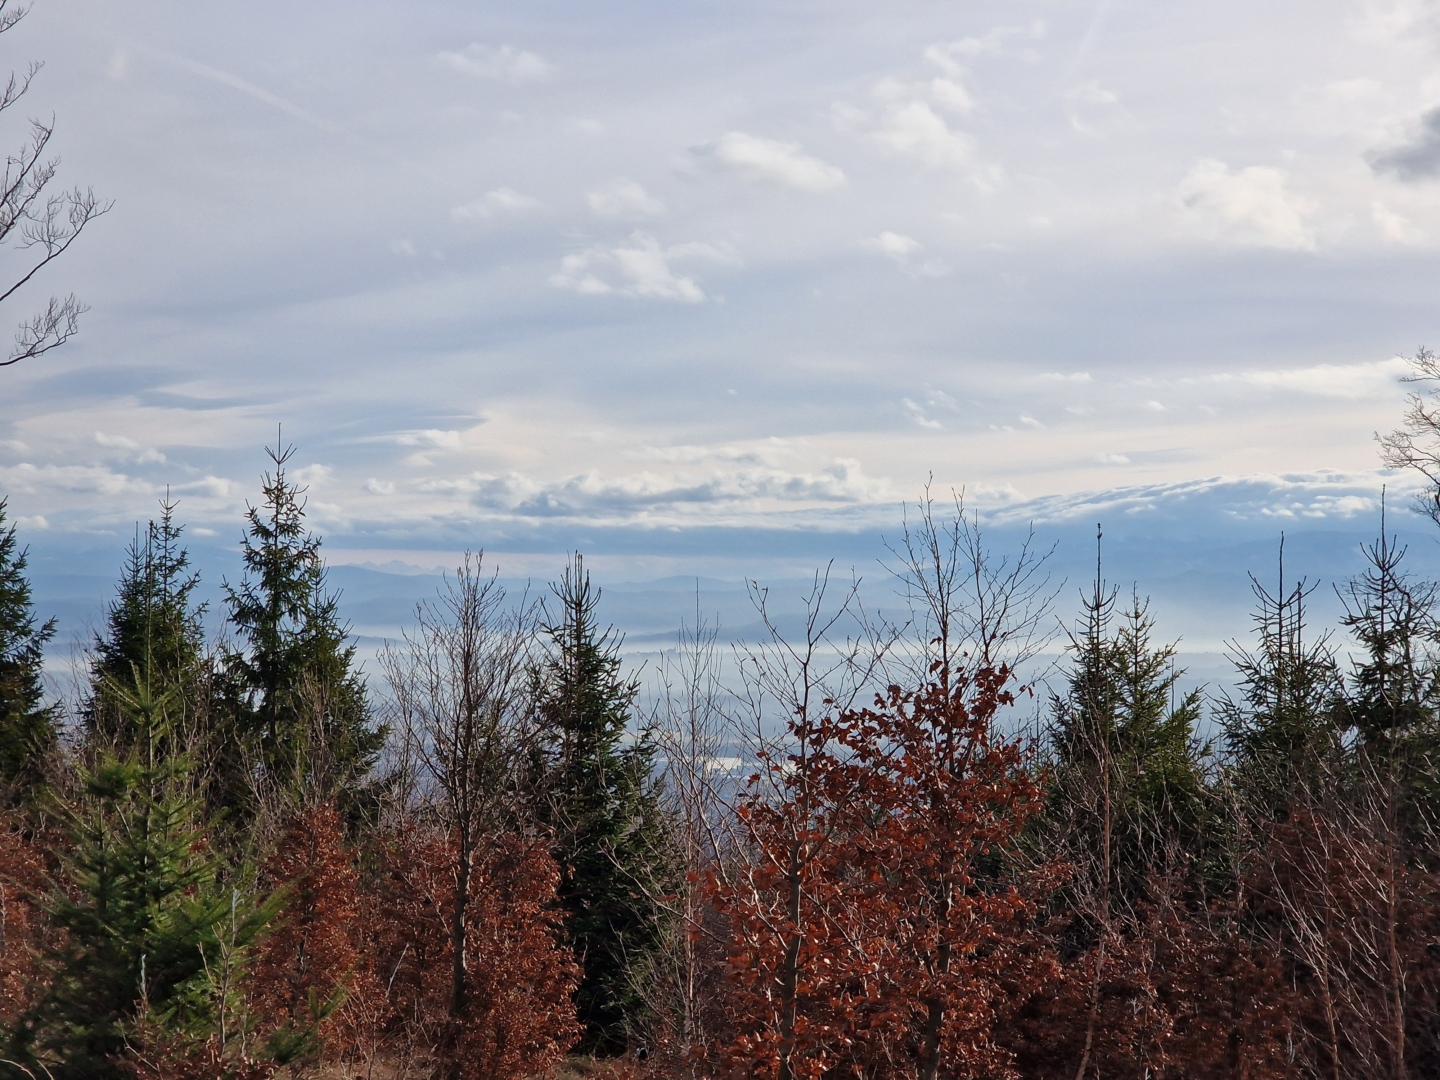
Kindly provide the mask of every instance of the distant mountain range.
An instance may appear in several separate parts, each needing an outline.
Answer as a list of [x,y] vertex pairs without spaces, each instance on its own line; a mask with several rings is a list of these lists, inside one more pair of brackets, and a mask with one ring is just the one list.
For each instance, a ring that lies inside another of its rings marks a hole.
[[[1388,486],[1388,530],[1408,548],[1407,563],[1416,575],[1440,577],[1440,529],[1411,509],[1416,485],[1405,475],[1322,472],[1214,478],[1018,500],[983,500],[974,505],[986,542],[999,556],[1015,552],[1033,527],[1032,547],[1049,554],[1046,568],[1057,587],[1056,626],[1073,618],[1079,592],[1095,575],[1097,523],[1103,528],[1102,572],[1109,583],[1150,597],[1162,636],[1180,640],[1184,659],[1196,679],[1224,682],[1229,672],[1222,655],[1226,641],[1249,636],[1252,601],[1249,573],[1271,586],[1279,576],[1279,542],[1283,532],[1286,581],[1302,576],[1320,585],[1311,598],[1315,627],[1333,625],[1340,609],[1332,586],[1363,569],[1362,546],[1379,535],[1381,486]],[[885,547],[901,533],[901,511],[866,505],[842,520],[834,514],[757,530],[698,528],[687,534],[595,529],[586,536],[536,537],[524,547],[505,541],[531,561],[548,550],[558,567],[568,546],[584,544],[585,553],[608,556],[594,576],[604,591],[603,614],[626,633],[627,648],[637,659],[671,644],[682,620],[693,624],[697,611],[721,628],[722,639],[755,638],[761,630],[744,585],[747,576],[769,585],[772,609],[784,623],[794,623],[807,577],[798,569],[836,559],[836,573],[848,580],[853,566],[871,609],[899,618],[902,608],[881,562],[894,562]],[[35,595],[40,614],[60,619],[57,659],[99,627],[124,551],[70,534],[29,533]],[[342,594],[342,610],[368,656],[410,622],[416,603],[435,594],[434,556],[417,549],[413,563],[402,553],[384,564],[348,562],[351,537],[330,535],[324,549],[334,563],[329,579]],[[222,606],[221,576],[234,580],[239,568],[235,550],[198,536],[190,544],[214,626]],[[633,555],[682,565],[693,573],[646,574]],[[517,596],[528,583],[505,575]],[[503,572],[507,554],[491,552]]]

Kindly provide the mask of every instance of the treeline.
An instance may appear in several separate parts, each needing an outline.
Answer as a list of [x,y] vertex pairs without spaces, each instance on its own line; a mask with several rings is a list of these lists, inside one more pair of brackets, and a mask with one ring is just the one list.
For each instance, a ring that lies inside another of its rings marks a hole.
[[532,1076],[582,1054],[588,1070],[659,1077],[1394,1078],[1440,1075],[1440,586],[1412,578],[1383,523],[1360,575],[1339,587],[1346,615],[1332,633],[1307,627],[1307,582],[1256,583],[1255,627],[1233,647],[1234,689],[1182,692],[1174,645],[1157,641],[1147,602],[1106,585],[1099,565],[1045,681],[1022,680],[1054,642],[1056,592],[1031,546],[1002,557],[986,551],[973,516],[923,500],[892,554],[910,617],[898,626],[866,613],[858,589],[817,574],[797,633],[783,633],[762,587],[752,589],[765,638],[722,651],[716,628],[697,620],[657,665],[652,694],[627,672],[579,556],[539,597],[507,595],[481,556],[467,557],[382,658],[375,690],[362,673],[280,452],[244,533],[244,578],[224,588],[224,634],[210,642],[172,504],[131,547],[78,701],[46,705],[40,663],[54,626],[36,621],[16,532],[0,525],[0,1077]]

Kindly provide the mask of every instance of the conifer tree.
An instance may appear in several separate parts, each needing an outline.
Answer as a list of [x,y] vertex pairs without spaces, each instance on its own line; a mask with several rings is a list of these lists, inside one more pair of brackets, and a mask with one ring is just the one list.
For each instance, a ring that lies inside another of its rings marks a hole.
[[1394,811],[1403,819],[1395,823],[1412,841],[1435,826],[1435,811],[1440,808],[1440,656],[1435,652],[1440,629],[1434,613],[1440,584],[1413,579],[1402,565],[1407,551],[1386,534],[1383,507],[1380,538],[1363,548],[1368,568],[1338,591],[1345,609],[1341,624],[1349,630],[1361,650],[1350,671],[1343,708],[1343,723],[1354,731],[1356,746],[1371,770],[1385,777],[1395,801]]
[[602,1054],[620,1052],[641,1016],[642,1002],[637,982],[663,937],[665,916],[658,899],[670,891],[672,872],[668,865],[659,794],[653,772],[655,748],[648,731],[630,732],[638,684],[621,676],[620,640],[596,624],[599,597],[578,555],[552,590],[559,611],[542,628],[549,652],[534,674],[534,696],[537,721],[539,816],[553,830],[556,859],[561,869],[560,900],[566,912],[565,930],[584,973],[576,994],[577,1014],[586,1032],[580,1048]]
[[84,717],[89,739],[109,742],[121,748],[138,734],[121,728],[125,711],[109,688],[132,686],[137,669],[149,670],[155,694],[169,695],[177,714],[171,725],[193,738],[202,733],[192,730],[205,712],[203,606],[192,604],[192,595],[199,582],[199,574],[190,572],[188,551],[179,545],[184,528],[174,522],[175,503],[167,499],[161,502],[161,518],[148,522],[143,539],[138,535],[128,548],[117,595],[108,608],[105,636],[96,636],[91,674],[91,694]]
[[6,501],[0,498],[0,808],[18,805],[44,781],[46,759],[57,743],[56,709],[43,706],[44,690],[42,674],[44,648],[56,632],[53,618],[37,626],[26,569],[28,552],[18,546],[15,526],[5,529]]
[[230,621],[242,644],[226,660],[236,722],[236,743],[253,747],[269,783],[282,790],[308,786],[326,795],[339,791],[343,811],[352,814],[359,810],[354,795],[377,760],[386,732],[372,722],[364,679],[354,666],[355,647],[348,643],[349,631],[338,615],[338,595],[328,591],[318,536],[306,530],[304,489],[289,482],[284,468],[295,452],[293,448],[267,450],[275,471],[264,475],[262,506],[250,506],[241,550],[246,574],[238,588],[225,584]]
[[1272,594],[1251,574],[1257,609],[1253,617],[1258,641],[1253,652],[1232,643],[1232,660],[1239,676],[1236,695],[1224,694],[1217,709],[1231,761],[1230,778],[1249,811],[1274,819],[1283,818],[1290,798],[1318,783],[1338,753],[1337,706],[1340,689],[1340,673],[1326,634],[1307,640],[1306,602],[1316,586],[1301,579],[1286,589],[1281,536],[1278,589]]
[[271,907],[251,905],[222,881],[222,867],[209,849],[199,801],[192,793],[190,761],[182,754],[165,752],[174,742],[175,689],[156,694],[149,664],[135,666],[129,686],[108,682],[104,692],[123,712],[122,721],[134,735],[123,755],[108,747],[99,751],[94,766],[81,769],[82,801],[68,817],[69,845],[60,858],[67,883],[53,896],[49,914],[53,925],[65,931],[47,959],[53,975],[47,994],[11,1033],[10,1058],[42,1068],[57,1080],[133,1076],[126,1060],[158,1043],[167,1047],[224,1038],[239,984],[233,973],[239,956],[273,914]]
[[1081,628],[1070,641],[1072,665],[1063,693],[1052,696],[1050,822],[1087,856],[1098,852],[1101,893],[1128,904],[1143,896],[1148,876],[1173,870],[1199,847],[1206,813],[1203,768],[1205,750],[1194,733],[1200,716],[1201,690],[1195,689],[1177,699],[1176,688],[1185,671],[1175,666],[1176,646],[1152,644],[1154,618],[1137,593],[1116,620],[1116,591],[1105,589],[1098,565],[1093,594],[1084,598]]

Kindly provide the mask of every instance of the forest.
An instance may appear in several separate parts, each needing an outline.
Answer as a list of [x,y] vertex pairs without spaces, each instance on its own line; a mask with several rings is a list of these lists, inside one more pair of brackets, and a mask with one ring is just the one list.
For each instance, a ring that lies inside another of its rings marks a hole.
[[[1181,692],[1175,644],[1156,640],[1148,601],[1106,584],[1098,537],[1095,579],[1064,622],[1039,549],[993,553],[960,499],[912,505],[890,566],[910,616],[899,625],[868,613],[855,583],[818,571],[797,633],[771,618],[765,588],[751,587],[765,637],[728,648],[705,619],[682,628],[643,694],[580,555],[539,595],[509,596],[482,552],[467,556],[369,673],[359,663],[281,447],[244,522],[243,579],[224,585],[223,633],[208,636],[176,504],[165,502],[130,547],[77,694],[54,698],[42,670],[54,626],[35,611],[16,527],[0,525],[0,1076],[37,1078],[366,1077],[1066,1077],[1423,1077],[1440,1070],[1440,584],[1413,578],[1382,520],[1362,574],[1337,586],[1346,613],[1337,628],[1306,624],[1314,583],[1284,577],[1254,584],[1254,626],[1235,637],[1231,689]],[[1381,441],[1388,463],[1434,476],[1434,397],[1415,394],[1401,428]],[[1420,353],[1415,376],[1437,386],[1434,356]],[[1440,518],[1440,487],[1419,508]]]

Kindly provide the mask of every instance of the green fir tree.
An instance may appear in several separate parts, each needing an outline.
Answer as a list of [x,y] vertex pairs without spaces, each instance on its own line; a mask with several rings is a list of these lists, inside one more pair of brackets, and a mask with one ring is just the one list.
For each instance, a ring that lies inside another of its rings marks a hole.
[[1070,642],[1071,667],[1063,691],[1051,697],[1049,821],[1066,844],[1104,879],[1093,882],[1097,893],[1128,907],[1145,896],[1151,875],[1202,871],[1209,806],[1205,780],[1205,759],[1210,751],[1195,737],[1203,698],[1199,688],[1180,695],[1177,685],[1185,673],[1175,665],[1176,646],[1153,644],[1154,617],[1136,592],[1129,606],[1116,613],[1116,591],[1106,589],[1098,573],[1092,595],[1084,598],[1081,626]]
[[211,1040],[235,1005],[237,960],[274,914],[274,905],[253,905],[225,881],[224,870],[210,846],[200,801],[193,793],[192,764],[186,755],[165,750],[175,742],[176,688],[157,693],[149,657],[141,657],[127,685],[109,681],[103,689],[132,735],[123,754],[107,747],[98,751],[94,765],[80,770],[81,802],[68,816],[69,845],[60,854],[66,884],[54,895],[49,912],[53,926],[64,931],[48,959],[52,975],[47,993],[11,1034],[9,1056],[39,1076],[42,1071],[57,1080],[104,1080],[132,1076],[127,1060],[157,1039],[167,1046]]
[[1353,732],[1355,751],[1368,767],[1384,777],[1395,801],[1396,823],[1412,842],[1428,838],[1440,809],[1440,658],[1436,649],[1440,628],[1434,615],[1440,584],[1415,580],[1402,566],[1407,551],[1386,535],[1383,507],[1379,539],[1363,548],[1368,568],[1338,591],[1346,612],[1341,621],[1360,649],[1351,667],[1342,708],[1342,724]]
[[0,807],[13,807],[29,801],[47,777],[47,761],[58,743],[57,709],[43,705],[45,693],[43,678],[44,648],[55,634],[55,619],[37,625],[27,573],[27,551],[19,547],[15,526],[5,528],[6,502],[0,498]]
[[674,888],[675,876],[669,859],[654,764],[656,749],[647,731],[632,732],[637,684],[621,676],[620,640],[596,624],[599,597],[578,555],[552,590],[558,609],[543,629],[549,653],[534,674],[540,760],[538,766],[539,816],[553,831],[556,857],[563,874],[558,896],[567,913],[565,929],[584,974],[576,994],[577,1013],[585,1029],[581,1050],[604,1055],[620,1052],[645,1018],[639,984],[665,934],[666,917],[657,899]]
[[306,529],[304,489],[287,481],[285,467],[295,450],[267,450],[275,469],[263,477],[263,505],[249,507],[241,550],[246,574],[239,587],[226,586],[230,622],[241,644],[227,656],[228,687],[236,730],[232,745],[251,748],[268,782],[280,791],[322,790],[327,797],[337,795],[351,817],[364,811],[368,778],[384,744],[386,730],[372,721],[364,678],[355,668],[355,648],[338,613],[338,595],[328,591],[320,550],[321,540]]
[[142,538],[138,535],[128,548],[116,597],[108,608],[105,635],[96,637],[91,672],[91,694],[84,711],[85,732],[92,744],[105,743],[122,750],[138,735],[123,723],[128,712],[111,688],[132,686],[137,670],[148,667],[155,694],[168,695],[177,713],[170,725],[191,741],[202,741],[208,712],[202,605],[191,602],[200,577],[190,571],[188,553],[180,544],[183,528],[174,521],[175,502],[162,501],[160,520],[149,522]]
[[1254,618],[1257,643],[1252,651],[1232,642],[1230,655],[1238,676],[1236,692],[1223,695],[1215,713],[1224,733],[1229,759],[1228,779],[1247,813],[1274,820],[1285,819],[1289,802],[1330,779],[1341,752],[1337,711],[1342,689],[1340,672],[1326,633],[1311,641],[1307,637],[1306,602],[1316,586],[1300,579],[1287,588],[1284,569],[1284,541],[1281,537],[1278,588],[1273,594],[1251,575],[1257,606]]

